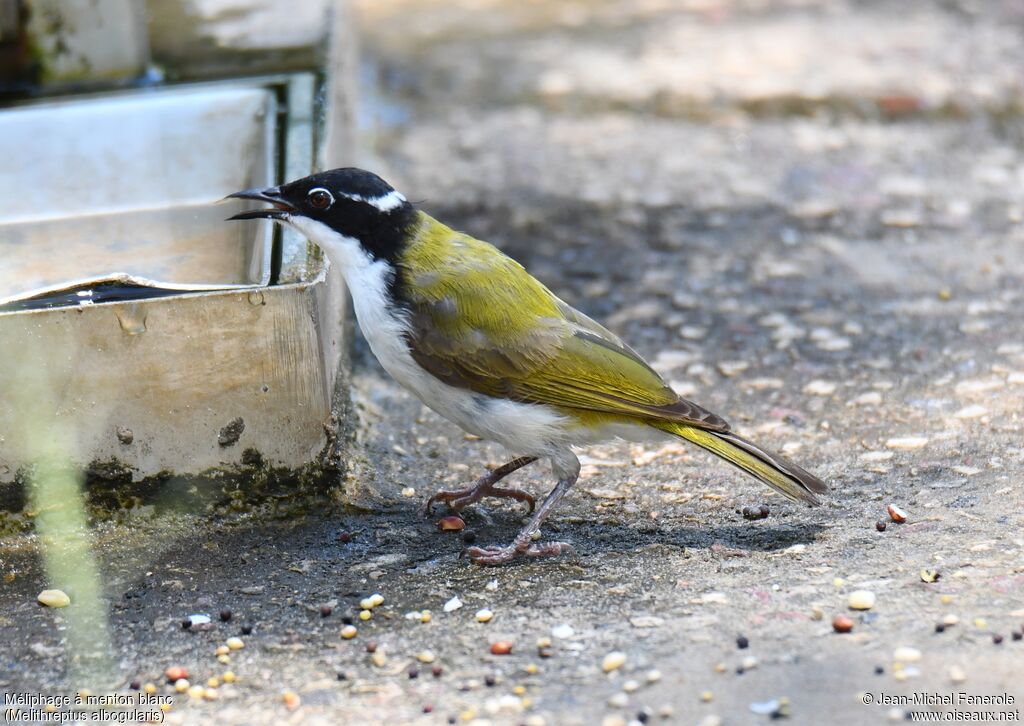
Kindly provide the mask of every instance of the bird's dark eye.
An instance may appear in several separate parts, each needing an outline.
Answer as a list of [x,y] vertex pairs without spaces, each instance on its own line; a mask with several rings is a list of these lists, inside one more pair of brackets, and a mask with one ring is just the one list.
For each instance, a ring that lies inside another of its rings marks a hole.
[[317,209],[327,209],[334,201],[333,197],[327,190],[320,188],[312,189],[308,194],[308,200],[311,206]]

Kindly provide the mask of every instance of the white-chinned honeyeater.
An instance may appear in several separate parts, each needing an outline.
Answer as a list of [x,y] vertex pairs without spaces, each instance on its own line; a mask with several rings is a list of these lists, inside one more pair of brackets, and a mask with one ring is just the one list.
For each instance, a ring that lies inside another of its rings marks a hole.
[[[471,434],[503,444],[515,458],[463,489],[437,492],[423,505],[424,514],[438,501],[457,511],[484,497],[508,497],[527,502],[533,517],[508,546],[470,547],[467,554],[478,564],[495,565],[517,557],[559,554],[570,548],[566,543],[533,541],[544,519],[576,482],[581,466],[572,448],[614,438],[645,439],[654,431],[684,439],[728,461],[788,498],[814,504],[828,488],[817,476],[737,435],[721,417],[679,396],[638,354],[607,329],[560,299],[515,261],[490,244],[453,230],[420,210],[377,175],[357,168],[342,168],[312,175],[274,188],[240,191],[230,197],[267,202],[271,207],[240,213],[230,219],[267,218],[291,226],[319,246],[344,277],[351,294],[358,325],[383,368],[429,407]],[[557,483],[537,509],[533,497],[521,490],[497,486],[501,478],[539,459],[549,459]]]

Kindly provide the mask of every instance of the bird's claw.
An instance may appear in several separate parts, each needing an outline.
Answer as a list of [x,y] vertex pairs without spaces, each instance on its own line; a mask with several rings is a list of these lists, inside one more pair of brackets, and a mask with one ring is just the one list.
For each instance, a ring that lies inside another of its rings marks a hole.
[[467,549],[466,553],[474,564],[485,566],[491,566],[505,563],[520,555],[528,557],[537,557],[554,556],[576,551],[571,545],[565,542],[552,541],[548,542],[531,543],[525,547],[520,547],[515,544],[503,547],[496,546],[486,547],[471,547]]
[[445,502],[453,512],[457,512],[487,496],[498,498],[508,498],[527,502],[529,507],[528,515],[534,511],[536,504],[534,497],[527,492],[514,488],[501,488],[488,483],[484,483],[458,490],[441,490],[432,495],[421,507],[419,511],[421,516],[429,518],[434,503],[440,501]]

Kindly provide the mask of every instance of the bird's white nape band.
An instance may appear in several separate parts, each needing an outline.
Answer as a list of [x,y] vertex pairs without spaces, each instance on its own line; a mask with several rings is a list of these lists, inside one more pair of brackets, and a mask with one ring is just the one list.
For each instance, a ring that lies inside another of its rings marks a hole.
[[369,198],[356,194],[351,194],[343,193],[342,196],[352,200],[362,202],[370,205],[382,212],[389,212],[401,206],[407,201],[405,197],[397,191],[393,190],[381,196]]

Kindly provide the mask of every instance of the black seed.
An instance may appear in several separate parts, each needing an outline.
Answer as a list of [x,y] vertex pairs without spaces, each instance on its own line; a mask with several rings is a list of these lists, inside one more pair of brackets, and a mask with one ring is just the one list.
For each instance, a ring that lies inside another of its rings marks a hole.
[[186,618],[181,621],[181,625],[182,629],[190,629],[192,623],[190,618]]
[[1011,636],[1013,641],[1021,641],[1024,637],[1024,632],[1013,631]]
[[348,532],[340,532],[337,537],[338,541],[342,543],[348,543],[352,540],[352,535]]
[[998,634],[993,634],[992,639],[994,644],[998,645],[1002,643],[1004,639],[1003,635],[996,633]]
[[330,616],[333,611],[332,607],[329,605],[322,605],[320,608],[320,615],[325,618]]
[[464,543],[469,544],[473,544],[476,540],[477,535],[474,531],[470,530],[464,531],[462,536]]
[[353,623],[353,618],[350,616],[343,616],[342,619],[343,624],[348,625],[354,624]]
[[877,531],[882,532],[886,531],[887,525],[886,521],[878,520],[875,525]]
[[745,649],[749,647],[749,639],[743,635],[739,635],[736,640],[737,647],[740,649]]
[[131,690],[140,690],[141,686],[141,685],[140,681],[136,680],[134,680],[130,682],[129,686]]
[[240,629],[242,635],[248,635],[252,633],[254,626],[251,624],[243,624]]
[[456,724],[457,720],[457,716],[453,715],[450,715],[447,720],[449,725],[450,724]]
[[496,679],[494,675],[487,674],[484,679],[485,685],[489,687],[493,687],[496,683]]
[[877,675],[881,675],[885,673],[885,670],[883,666],[879,665],[877,665],[874,669],[874,673]]
[[342,681],[348,680],[348,676],[346,672],[342,671],[338,671],[336,675],[337,676],[337,680]]
[[411,666],[408,671],[408,676],[410,679],[414,679],[418,678],[419,674],[419,670],[414,666]]
[[935,632],[937,633],[941,633],[945,631],[946,627],[944,623],[937,623],[935,626]]
[[228,609],[222,609],[219,614],[220,620],[224,622],[230,621],[232,617],[232,611]]
[[637,713],[636,719],[641,723],[646,723],[649,719],[649,714],[646,710],[642,710]]

